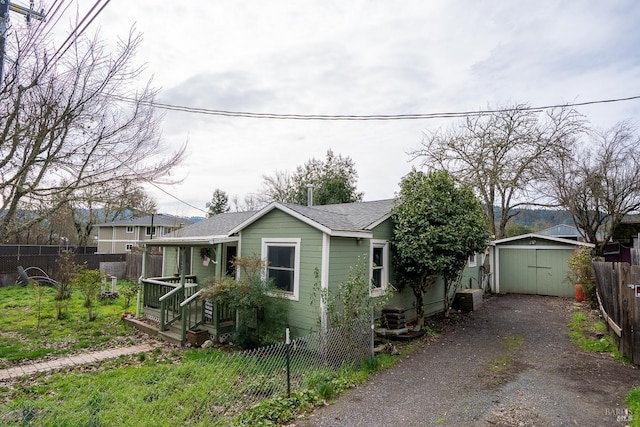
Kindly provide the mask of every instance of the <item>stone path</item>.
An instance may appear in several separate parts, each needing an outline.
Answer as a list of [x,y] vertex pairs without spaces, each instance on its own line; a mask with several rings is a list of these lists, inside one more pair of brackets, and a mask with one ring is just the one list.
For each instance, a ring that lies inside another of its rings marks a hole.
[[115,358],[122,356],[136,354],[151,351],[156,347],[150,344],[141,344],[134,346],[110,349],[71,356],[44,362],[14,367],[0,370],[0,381],[26,376],[36,373],[45,372],[72,367]]

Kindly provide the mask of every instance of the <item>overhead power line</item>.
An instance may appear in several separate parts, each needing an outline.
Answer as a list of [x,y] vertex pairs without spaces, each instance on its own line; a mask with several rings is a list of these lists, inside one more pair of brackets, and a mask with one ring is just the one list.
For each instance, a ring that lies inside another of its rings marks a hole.
[[[263,113],[221,110],[185,106],[156,102],[143,101],[121,96],[111,95],[116,99],[127,102],[141,104],[156,108],[165,110],[207,115],[233,117],[280,120],[309,120],[332,121],[380,121],[403,120],[415,120],[470,117],[510,111],[512,109],[492,109],[473,111],[451,112],[386,115],[317,115],[297,114]],[[519,109],[526,111],[542,111],[556,108],[569,107],[575,107],[599,104],[622,102],[640,99],[640,95],[628,97],[574,103],[558,104],[533,107],[524,107]]]

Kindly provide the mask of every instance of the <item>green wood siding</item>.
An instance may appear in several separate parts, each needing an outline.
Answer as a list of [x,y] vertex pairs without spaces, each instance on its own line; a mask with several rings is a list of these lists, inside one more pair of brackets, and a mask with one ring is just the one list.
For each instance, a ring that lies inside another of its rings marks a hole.
[[164,264],[163,269],[163,276],[169,276],[180,273],[178,271],[179,248],[175,247],[165,247],[163,260]]
[[542,249],[531,248],[533,249],[511,248],[507,247],[499,248],[499,293],[521,293],[570,297],[574,295],[573,285],[565,280],[569,272],[567,262],[574,248]]
[[273,210],[241,231],[241,256],[261,256],[262,244],[262,238],[300,238],[300,262],[299,281],[299,301],[289,301],[289,323],[293,337],[301,335],[317,329],[319,318],[319,302],[316,297],[315,305],[311,306],[312,297],[314,284],[316,280],[314,273],[321,270],[322,244],[322,233],[302,222],[278,210]]
[[353,238],[332,237],[330,245],[329,282],[329,288],[330,292],[335,294],[338,290],[338,285],[345,281],[357,264],[359,259],[364,263],[365,270],[368,274],[370,243],[369,239],[362,239],[359,241]]

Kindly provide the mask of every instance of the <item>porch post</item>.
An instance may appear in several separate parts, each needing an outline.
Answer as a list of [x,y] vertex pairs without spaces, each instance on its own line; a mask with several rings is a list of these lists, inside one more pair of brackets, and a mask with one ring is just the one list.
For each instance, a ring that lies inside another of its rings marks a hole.
[[180,251],[180,285],[183,289],[183,298],[186,299],[186,289],[185,285],[186,281],[186,255],[187,247],[180,246]]
[[147,278],[147,272],[148,250],[149,250],[147,245],[144,245],[143,248],[142,259],[141,274],[138,280],[138,288],[136,304],[136,310],[135,317],[138,318],[142,313],[142,309],[141,305],[142,301],[142,294],[143,290],[142,285],[142,279]]
[[321,273],[320,280],[321,294],[319,304],[321,328],[321,332],[326,332],[328,328],[327,309],[327,303],[326,298],[328,297],[329,287],[329,274],[330,242],[331,238],[327,233],[323,233],[322,248]]
[[223,243],[218,243],[215,247],[215,266],[214,264],[215,276],[217,278],[221,278],[224,276],[226,269],[226,265],[223,265],[222,257],[223,247]]

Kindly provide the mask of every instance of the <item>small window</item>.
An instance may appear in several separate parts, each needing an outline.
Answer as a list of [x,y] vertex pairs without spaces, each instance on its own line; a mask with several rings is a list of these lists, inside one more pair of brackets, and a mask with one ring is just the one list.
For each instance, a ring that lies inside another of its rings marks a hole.
[[134,245],[132,244],[134,243],[127,243],[125,246],[125,250],[128,252],[132,251]]
[[372,240],[371,245],[370,259],[371,277],[371,296],[377,296],[383,294],[388,285],[389,265],[388,246],[388,242],[384,240]]
[[477,253],[473,253],[475,254],[469,256],[468,261],[468,267],[476,267],[477,265]]
[[130,233],[128,234],[134,233],[134,227],[132,226],[127,226],[126,229],[126,233]]
[[155,225],[154,227],[147,226],[146,229],[145,235],[148,236],[156,235],[156,229]]
[[262,246],[262,258],[266,261],[265,272],[265,277],[273,282],[276,288],[281,291],[284,296],[294,300],[298,300],[300,251],[300,239],[263,239]]

